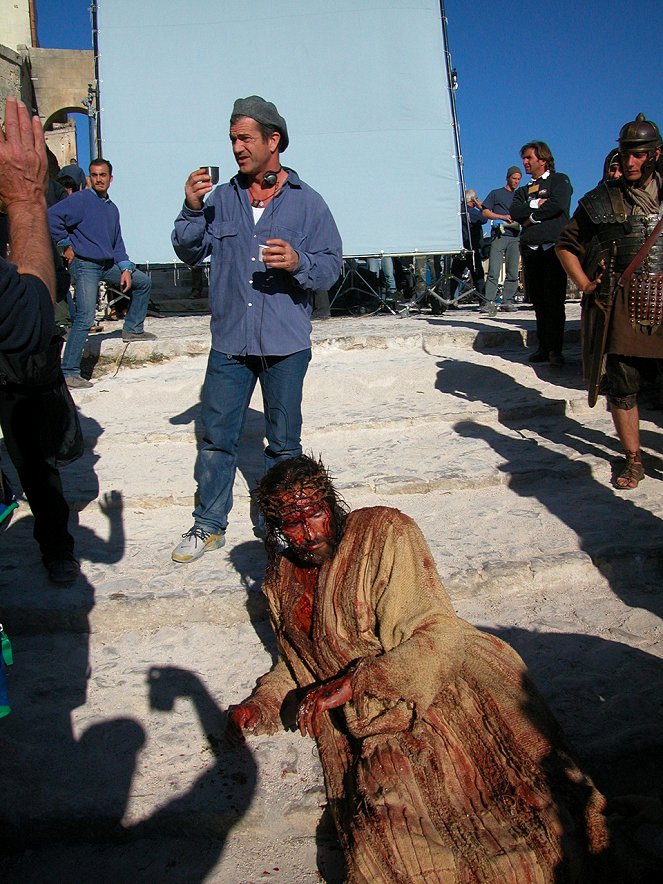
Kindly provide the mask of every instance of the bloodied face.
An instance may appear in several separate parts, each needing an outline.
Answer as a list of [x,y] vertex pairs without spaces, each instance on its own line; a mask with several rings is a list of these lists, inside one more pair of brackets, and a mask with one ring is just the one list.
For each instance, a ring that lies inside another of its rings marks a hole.
[[309,488],[302,488],[297,490],[286,492],[279,496],[277,506],[280,515],[279,528],[290,548],[301,561],[308,564],[319,565],[333,556],[335,548],[333,519],[330,508],[319,492]]

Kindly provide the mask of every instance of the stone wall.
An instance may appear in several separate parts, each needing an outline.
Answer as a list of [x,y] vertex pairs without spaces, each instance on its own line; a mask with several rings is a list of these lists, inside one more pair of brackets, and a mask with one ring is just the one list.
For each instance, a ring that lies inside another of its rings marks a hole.
[[20,45],[31,46],[31,32],[29,3],[25,0],[0,0],[0,21],[2,25],[1,37],[2,43],[16,51]]
[[[83,101],[88,95],[88,84],[95,84],[93,54],[92,50],[26,49],[16,51],[0,44],[0,118],[3,114],[6,98],[10,96],[20,97],[30,109],[37,110],[44,125],[50,127],[58,123],[66,123],[68,113],[77,112],[88,113]],[[77,152],[69,137],[64,139],[59,135],[54,137],[51,147],[59,160],[62,152],[66,153],[66,161]]]
[[20,97],[29,107],[33,107],[31,78],[29,58],[27,52],[17,52],[4,45],[0,45],[0,116],[4,116],[4,109],[6,98],[10,96]]
[[69,122],[65,124],[54,124],[53,129],[45,132],[45,136],[46,144],[56,157],[59,167],[61,168],[69,164],[70,158],[77,156],[76,133],[75,122]]

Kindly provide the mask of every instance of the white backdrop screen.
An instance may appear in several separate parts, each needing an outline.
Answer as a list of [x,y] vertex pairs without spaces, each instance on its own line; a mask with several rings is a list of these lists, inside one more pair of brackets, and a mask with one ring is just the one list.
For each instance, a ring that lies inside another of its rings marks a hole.
[[236,172],[228,136],[229,118],[235,98],[256,94],[274,102],[287,122],[291,143],[280,159],[326,198],[342,235],[345,255],[451,253],[461,249],[458,175],[439,1],[433,0],[134,0],[98,0],[102,150],[115,167],[111,195],[120,208],[125,242],[131,258],[138,262],[163,263],[176,260],[169,240],[173,221],[182,206],[184,180],[199,165],[220,165],[222,182]]

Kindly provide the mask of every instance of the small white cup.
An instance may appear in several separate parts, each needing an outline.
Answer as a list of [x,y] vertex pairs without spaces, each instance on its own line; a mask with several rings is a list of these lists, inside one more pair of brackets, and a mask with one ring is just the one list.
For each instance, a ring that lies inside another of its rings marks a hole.
[[258,247],[258,260],[264,263],[264,250],[269,248],[270,247],[264,244],[259,244]]

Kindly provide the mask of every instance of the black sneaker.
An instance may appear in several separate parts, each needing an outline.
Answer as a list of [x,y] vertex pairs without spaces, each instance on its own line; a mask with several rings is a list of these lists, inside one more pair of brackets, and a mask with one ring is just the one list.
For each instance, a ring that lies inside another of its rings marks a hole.
[[75,582],[80,573],[80,564],[74,557],[69,554],[65,554],[60,558],[55,558],[44,563],[49,578],[52,582],[60,584],[69,584]]
[[532,353],[529,357],[529,363],[538,363],[547,362],[549,359],[549,353],[540,349],[539,349]]

